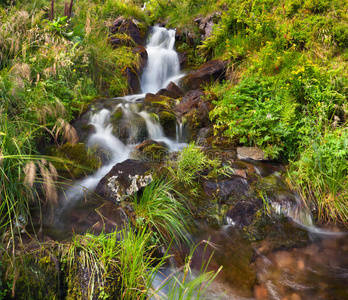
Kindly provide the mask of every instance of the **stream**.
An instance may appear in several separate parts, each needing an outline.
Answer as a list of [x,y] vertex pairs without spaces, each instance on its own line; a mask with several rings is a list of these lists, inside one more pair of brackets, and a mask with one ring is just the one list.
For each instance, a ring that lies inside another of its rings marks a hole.
[[[291,208],[284,209],[275,205],[274,209],[286,216],[279,220],[275,220],[272,229],[265,229],[270,238],[253,242],[247,240],[241,231],[235,226],[235,220],[227,219],[223,227],[216,229],[203,222],[197,222],[192,238],[196,244],[206,239],[212,246],[208,246],[205,252],[204,247],[199,246],[192,260],[192,269],[198,272],[204,258],[205,260],[215,251],[208,270],[217,270],[221,264],[223,268],[205,296],[206,299],[283,299],[295,300],[302,299],[348,299],[348,241],[347,234],[337,227],[327,228],[316,228],[311,223],[310,213],[297,210],[301,205],[296,206],[296,214],[304,214],[308,222],[297,221]],[[169,138],[164,134],[164,130],[158,121],[140,105],[147,93],[155,93],[168,85],[171,81],[177,83],[183,75],[180,70],[178,55],[175,50],[175,31],[159,27],[154,27],[146,46],[148,61],[141,80],[142,94],[132,95],[106,100],[89,111],[89,124],[95,128],[86,141],[89,147],[97,145],[109,153],[108,162],[92,175],[76,182],[67,190],[60,200],[61,205],[58,212],[54,227],[61,232],[69,232],[72,228],[76,232],[84,232],[88,230],[88,226],[97,222],[87,210],[94,211],[97,206],[83,203],[87,193],[92,193],[98,183],[112,168],[116,164],[124,161],[130,157],[135,146],[148,139],[164,143],[173,152],[182,150],[185,146],[186,134],[181,123],[176,124],[176,138]],[[121,108],[125,122],[129,122],[128,131],[122,137],[116,135],[112,123],[112,118]],[[164,274],[170,274],[172,269],[163,270]],[[298,238],[295,243],[292,239],[294,234]],[[159,274],[156,282],[161,282],[161,275]],[[104,213],[110,213],[106,205]],[[295,234],[301,234],[300,238]]]

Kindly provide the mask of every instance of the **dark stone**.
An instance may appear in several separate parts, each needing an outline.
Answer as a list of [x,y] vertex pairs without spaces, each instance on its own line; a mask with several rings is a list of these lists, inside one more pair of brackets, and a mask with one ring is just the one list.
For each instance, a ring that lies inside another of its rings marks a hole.
[[208,198],[213,199],[226,200],[229,198],[239,199],[246,196],[249,189],[249,186],[247,182],[244,178],[235,175],[231,177],[231,178],[219,181],[218,182],[206,181],[203,182],[203,187],[204,191]]
[[180,98],[184,96],[184,94],[181,90],[175,83],[172,82],[171,81],[165,89],[161,89],[155,94],[168,97],[172,99],[176,99]]
[[251,224],[257,211],[262,208],[262,204],[263,204],[262,200],[257,198],[258,199],[248,199],[242,200],[235,204],[231,210],[227,212],[226,217],[228,225],[229,224],[234,226],[238,228],[242,228]]
[[95,193],[104,199],[115,203],[119,202],[123,200],[132,195],[139,190],[144,187],[152,181],[152,176],[150,172],[151,169],[154,165],[140,161],[128,159],[122,162],[115,165],[109,173],[102,178],[95,189]]
[[183,122],[188,124],[189,136],[189,140],[196,140],[199,130],[203,127],[207,127],[211,126],[211,122],[209,117],[209,113],[212,108],[212,104],[201,97],[205,94],[199,90],[191,90],[185,94],[180,103],[173,108],[176,112],[179,120]]
[[181,86],[184,92],[185,91],[201,89],[204,85],[212,83],[216,81],[221,81],[225,78],[225,74],[228,62],[221,60],[213,60],[204,64],[199,68],[195,71],[192,71],[181,79]]
[[164,148],[167,148],[167,145],[163,142],[158,142],[154,140],[150,139],[149,139],[147,140],[146,140],[140,144],[134,147],[135,150],[143,151],[146,148],[151,145],[155,145],[160,146]]
[[127,79],[128,89],[128,94],[136,94],[140,93],[141,89],[140,81],[137,73],[132,68],[128,67],[126,67],[124,71],[126,75]]
[[177,124],[176,120],[176,116],[171,112],[163,110],[159,112],[159,121],[163,128],[165,135],[169,137],[175,138],[176,136],[176,124]]
[[186,93],[179,104],[175,107],[175,111],[176,111],[181,115],[183,115],[187,113],[191,110],[193,109],[197,109],[202,99],[201,98],[204,94],[202,91],[198,90],[190,90],[190,91]]
[[178,52],[180,67],[181,71],[183,69],[186,69],[188,66],[188,54],[185,50],[184,52]]

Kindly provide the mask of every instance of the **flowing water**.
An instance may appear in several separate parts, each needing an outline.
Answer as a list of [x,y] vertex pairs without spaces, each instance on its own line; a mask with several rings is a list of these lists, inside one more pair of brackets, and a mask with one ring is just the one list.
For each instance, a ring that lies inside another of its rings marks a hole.
[[[276,201],[271,203],[274,209],[294,220],[292,224],[288,222],[278,224],[276,232],[269,233],[272,237],[278,235],[283,241],[280,247],[274,246],[272,241],[250,243],[236,227],[227,225],[217,231],[204,224],[199,224],[193,238],[196,243],[211,239],[207,252],[199,246],[193,259],[191,267],[198,272],[204,259],[206,259],[215,251],[209,270],[217,270],[220,265],[224,267],[206,295],[206,299],[344,299],[348,299],[348,242],[346,234],[312,226],[310,215],[303,205],[302,199],[293,194],[293,205],[288,206]],[[109,161],[94,174],[75,183],[65,194],[59,214],[63,217],[67,208],[76,204],[88,193],[92,192],[98,183],[111,169],[115,164],[123,161],[130,157],[135,145],[148,138],[165,143],[171,151],[178,151],[184,147],[186,138],[183,124],[177,123],[176,140],[166,137],[160,124],[145,110],[135,102],[143,99],[146,93],[155,93],[160,89],[166,87],[169,82],[180,78],[179,60],[174,48],[176,31],[158,27],[154,27],[146,48],[149,56],[148,64],[145,68],[141,83],[142,94],[108,100],[108,105],[99,110],[91,110],[89,122],[96,129],[88,138],[88,146],[98,145],[110,154]],[[113,114],[122,109],[124,121],[130,124],[125,138],[116,135],[112,123]],[[306,243],[292,244],[292,235],[285,230],[290,226],[293,231],[303,231],[307,238]],[[173,270],[169,268],[163,271],[164,275],[158,274],[155,281],[158,285]],[[132,120],[137,120],[145,126],[133,125]],[[256,167],[259,174],[263,172],[260,166]],[[282,199],[284,195],[278,195],[277,200]],[[196,276],[192,275],[192,281]]]

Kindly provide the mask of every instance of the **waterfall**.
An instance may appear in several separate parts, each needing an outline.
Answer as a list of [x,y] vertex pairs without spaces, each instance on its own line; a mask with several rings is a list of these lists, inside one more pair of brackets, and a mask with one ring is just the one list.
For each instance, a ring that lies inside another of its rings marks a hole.
[[[114,110],[104,108],[97,112],[91,112],[89,123],[94,126],[95,132],[90,135],[87,142],[87,146],[90,147],[97,145],[111,154],[110,162],[103,166],[95,173],[75,183],[65,194],[66,203],[61,210],[69,204],[82,198],[86,192],[94,189],[98,183],[112,168],[115,164],[123,161],[129,158],[135,144],[144,141],[139,139],[141,128],[133,121],[137,118],[141,118],[145,121],[148,137],[154,140],[164,142],[171,151],[177,151],[182,149],[187,144],[174,141],[165,136],[162,126],[146,111],[138,111],[138,108],[134,101],[142,100],[145,94],[140,95],[131,95],[114,99]],[[151,92],[155,93],[162,88],[166,87],[170,81],[175,81],[180,78],[180,68],[178,56],[174,48],[175,40],[175,29],[168,30],[164,28],[155,26],[149,39],[146,47],[148,54],[148,62],[143,74],[141,84],[143,93]],[[125,145],[118,137],[114,136],[113,129],[110,119],[117,108],[121,108],[123,112],[123,118],[129,123],[128,131],[129,137]]]
[[149,39],[146,49],[148,54],[148,59],[147,66],[145,67],[141,82],[141,88],[143,93],[157,93],[161,88],[165,88],[171,81],[175,81],[180,78],[180,67],[178,55],[174,48],[175,40],[175,29],[168,30],[162,27],[155,26],[153,28],[153,32]]

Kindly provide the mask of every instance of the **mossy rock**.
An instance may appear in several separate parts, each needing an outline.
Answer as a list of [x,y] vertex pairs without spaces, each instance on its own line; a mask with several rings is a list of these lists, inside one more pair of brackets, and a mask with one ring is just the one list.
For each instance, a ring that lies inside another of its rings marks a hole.
[[94,172],[100,168],[102,164],[101,158],[97,156],[93,150],[88,151],[85,145],[81,143],[74,145],[70,143],[66,143],[61,147],[55,150],[53,155],[72,162],[66,162],[52,161],[55,167],[60,175],[66,178],[77,178]]
[[211,227],[217,229],[226,224],[225,220],[225,216],[228,210],[228,206],[226,205],[220,205],[217,203],[209,203],[208,205],[197,208],[193,213],[195,219],[203,220],[208,223]]
[[127,117],[122,113],[122,117],[119,111],[116,115],[111,117],[111,123],[113,126],[113,134],[119,138],[122,142],[127,144],[130,143],[136,143],[141,142],[147,139],[148,135],[146,123],[145,119],[139,115],[134,113],[131,117]]
[[166,159],[167,156],[169,152],[165,144],[151,140],[146,140],[141,144],[134,148],[136,149],[132,154],[132,158],[137,159],[139,159],[146,162],[160,162]]
[[166,135],[170,137],[175,137],[176,133],[176,117],[174,113],[167,111],[164,110],[159,112],[159,121],[163,128]]
[[137,46],[136,45],[133,39],[129,36],[125,34],[120,33],[116,33],[108,38],[107,41],[113,48],[114,49],[115,49],[122,46],[133,47]]
[[120,107],[118,107],[114,113],[112,115],[110,119],[111,123],[113,124],[117,124],[118,121],[121,120],[124,115],[124,112],[122,108]]
[[60,299],[59,272],[58,265],[51,256],[41,253],[32,253],[25,256],[20,259],[20,264],[17,268],[19,275],[15,285],[15,299],[30,299],[34,300],[39,299]]
[[144,101],[145,105],[150,105],[157,108],[161,110],[165,110],[169,108],[173,107],[175,102],[171,98],[161,95],[149,93],[148,92],[145,96],[145,100]]
[[[92,273],[92,271],[85,263],[82,254],[78,254],[75,258],[72,265],[65,265],[63,275],[64,280],[63,281],[64,288],[66,295],[66,299],[72,300],[83,299],[103,299],[103,295],[107,295],[113,299],[119,299],[120,295],[120,283],[119,276],[117,271],[109,268],[106,273],[102,274],[98,274]],[[101,287],[97,280],[96,276],[103,276],[106,280],[106,285]],[[91,282],[94,282],[92,291]]]
[[305,229],[293,226],[285,216],[267,213],[263,207],[254,216],[252,223],[242,229],[242,231],[244,236],[251,242],[256,242],[260,244],[267,244],[269,251],[273,251],[281,249],[290,249],[296,247],[302,247],[309,244],[311,242],[309,234]]

